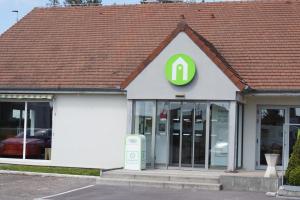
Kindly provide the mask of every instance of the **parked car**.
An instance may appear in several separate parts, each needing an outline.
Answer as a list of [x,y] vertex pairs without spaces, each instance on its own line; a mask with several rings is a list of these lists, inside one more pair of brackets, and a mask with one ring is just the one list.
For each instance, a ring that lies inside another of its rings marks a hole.
[[[27,131],[26,136],[26,158],[43,158],[45,153],[45,148],[51,148],[51,137],[52,133],[51,129],[39,129],[34,132],[34,134],[31,134],[30,130]],[[0,157],[10,157],[21,158],[23,155],[23,140],[24,132],[22,132],[14,137],[12,137],[4,140],[0,142]]]

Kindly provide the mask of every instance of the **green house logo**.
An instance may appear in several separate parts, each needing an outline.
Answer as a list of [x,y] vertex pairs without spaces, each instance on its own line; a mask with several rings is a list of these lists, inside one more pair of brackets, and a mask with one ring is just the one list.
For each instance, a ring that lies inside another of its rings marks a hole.
[[193,59],[188,56],[184,54],[177,54],[172,56],[171,56],[166,63],[165,70],[166,79],[170,82],[175,85],[185,85],[191,82],[193,79],[195,75],[196,69]]

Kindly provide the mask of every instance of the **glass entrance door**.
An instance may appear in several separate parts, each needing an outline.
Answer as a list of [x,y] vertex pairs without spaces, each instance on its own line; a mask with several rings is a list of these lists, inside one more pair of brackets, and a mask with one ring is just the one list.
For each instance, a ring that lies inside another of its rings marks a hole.
[[283,145],[283,135],[284,137],[283,130],[284,124],[286,120],[286,109],[282,108],[261,108],[259,111],[259,122],[260,120],[259,129],[259,133],[257,141],[259,144],[259,149],[257,163],[257,168],[265,168],[267,164],[266,162],[265,155],[270,153],[279,154],[277,165],[282,167]]
[[207,105],[203,103],[196,103],[195,105],[195,109],[194,128],[194,147],[193,158],[194,156],[193,162],[194,160],[193,166],[196,167],[205,167],[205,154],[206,134],[206,113]]
[[169,139],[170,144],[169,147],[169,166],[182,167],[205,167],[205,154],[206,122],[206,104],[190,102],[170,102],[169,134],[170,132]]
[[193,150],[193,146],[194,126],[194,103],[190,103],[184,102],[182,105],[182,122],[181,141],[181,166],[184,167],[191,167],[192,163]]
[[169,120],[170,128],[170,132],[169,159],[169,165],[172,166],[180,166],[181,158],[180,160],[181,154],[181,107],[181,103],[179,102],[171,102],[170,105],[170,122]]

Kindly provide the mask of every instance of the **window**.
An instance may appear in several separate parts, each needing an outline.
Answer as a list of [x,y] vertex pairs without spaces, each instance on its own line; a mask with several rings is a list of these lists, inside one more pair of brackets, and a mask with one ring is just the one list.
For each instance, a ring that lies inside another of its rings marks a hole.
[[297,108],[290,108],[290,112],[289,110],[290,116],[290,123],[291,125],[289,127],[289,147],[288,151],[289,155],[290,156],[293,150],[293,148],[296,142],[298,135],[299,133],[300,135],[300,108],[296,107]]
[[152,101],[136,101],[134,105],[134,134],[140,134],[145,136],[146,140],[146,159],[147,165],[151,165],[151,157],[152,135],[153,119],[155,116],[155,103]]
[[228,156],[228,144],[229,122],[229,104],[227,103],[212,103],[210,107],[211,116],[210,119],[210,166],[213,167],[225,167],[227,166]]
[[[0,157],[5,158],[15,158],[38,159],[50,159],[51,155],[52,129],[52,109],[50,103],[48,102],[0,102]],[[28,122],[25,124],[23,123]]]

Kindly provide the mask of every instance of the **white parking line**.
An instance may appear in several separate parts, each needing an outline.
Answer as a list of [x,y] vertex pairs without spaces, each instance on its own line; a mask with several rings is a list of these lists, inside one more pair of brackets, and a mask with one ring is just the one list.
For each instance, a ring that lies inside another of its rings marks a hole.
[[39,200],[48,199],[54,197],[55,197],[69,193],[81,190],[95,186],[96,185],[89,185],[87,186],[83,186],[85,187],[78,188],[64,192],[52,195],[39,198],[33,199],[35,200]]

